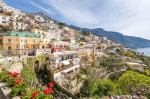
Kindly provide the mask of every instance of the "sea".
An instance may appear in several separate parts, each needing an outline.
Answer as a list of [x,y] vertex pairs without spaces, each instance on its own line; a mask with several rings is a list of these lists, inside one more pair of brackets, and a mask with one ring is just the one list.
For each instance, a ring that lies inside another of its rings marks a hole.
[[146,56],[150,56],[150,48],[140,48],[135,50],[138,50],[136,51],[143,52]]

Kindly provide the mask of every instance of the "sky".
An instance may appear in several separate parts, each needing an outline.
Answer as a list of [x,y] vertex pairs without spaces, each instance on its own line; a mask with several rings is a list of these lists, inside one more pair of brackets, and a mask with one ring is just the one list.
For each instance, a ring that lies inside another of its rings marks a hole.
[[23,12],[43,12],[47,15],[56,20],[62,22],[72,25],[78,26],[84,28],[92,28],[90,29],[97,28],[103,28],[108,31],[114,31],[119,32],[125,35],[140,37],[150,40],[150,0],[2,0],[6,3],[11,6],[21,10]]

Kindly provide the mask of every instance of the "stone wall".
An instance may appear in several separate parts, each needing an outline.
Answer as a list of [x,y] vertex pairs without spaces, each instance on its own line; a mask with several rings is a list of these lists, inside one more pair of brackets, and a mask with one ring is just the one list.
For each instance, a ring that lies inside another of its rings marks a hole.
[[53,82],[56,87],[67,94],[73,98],[71,99],[79,99],[68,90],[59,84],[54,80],[54,75],[51,71],[51,70],[46,71],[48,72],[48,76],[51,81]]
[[114,95],[110,97],[107,96],[102,98],[103,99],[149,99],[147,97],[140,95],[142,96],[132,95],[126,95],[116,96]]

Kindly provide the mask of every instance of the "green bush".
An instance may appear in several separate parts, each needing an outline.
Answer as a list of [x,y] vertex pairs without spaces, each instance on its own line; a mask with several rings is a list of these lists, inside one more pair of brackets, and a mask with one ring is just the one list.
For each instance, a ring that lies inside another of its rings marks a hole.
[[115,87],[115,85],[112,81],[108,80],[98,80],[95,84],[94,82],[93,91],[92,89],[93,96],[98,95],[100,97],[104,96],[113,95],[113,93],[115,89],[114,85]]
[[120,76],[124,73],[126,72],[124,71],[120,71],[122,72],[116,72],[109,75],[109,79],[114,82],[116,83]]
[[9,75],[8,76],[7,71],[2,71],[0,74],[0,78],[2,82],[5,82],[10,80],[11,79],[11,75]]
[[89,78],[85,79],[85,81],[83,83],[83,85],[80,89],[80,93],[82,97],[90,97],[92,94],[93,83],[91,79]]
[[43,90],[37,90],[33,89],[29,91],[23,98],[24,99],[30,99],[32,95],[33,92],[38,92],[37,96],[35,96],[37,97],[33,99],[53,99],[53,97],[50,92],[48,95],[45,95]]
[[127,71],[129,72],[124,73],[119,79],[117,82],[116,87],[122,89],[123,89],[123,91],[127,92],[131,92],[129,93],[134,92],[130,89],[133,88],[140,89],[138,88],[143,89],[141,88],[148,89],[150,92],[150,77],[144,75],[136,72],[131,71]]
[[105,80],[99,79],[95,82],[93,82],[93,80],[89,78],[85,79],[85,80],[82,87],[80,89],[80,93],[81,97],[87,97],[100,98],[104,96],[119,95],[128,94],[127,92],[123,92],[122,90],[118,88],[118,90],[115,86],[115,83],[110,80]]
[[21,72],[21,76],[25,78],[30,81],[34,80],[35,78],[36,80],[36,74],[33,68],[33,63],[32,59],[28,59],[27,62],[27,66],[24,66],[22,71]]
[[25,82],[21,82],[23,83],[18,83],[20,84],[16,85],[13,87],[11,92],[10,95],[11,98],[16,96],[19,95],[23,94],[27,89],[27,83]]
[[7,87],[14,87],[14,85],[15,81],[19,78],[12,78],[9,80],[8,81]]

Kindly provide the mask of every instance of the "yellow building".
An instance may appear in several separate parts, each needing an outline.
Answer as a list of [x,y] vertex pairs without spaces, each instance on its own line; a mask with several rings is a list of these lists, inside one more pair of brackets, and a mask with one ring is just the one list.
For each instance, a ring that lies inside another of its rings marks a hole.
[[38,49],[42,49],[45,48],[46,44],[45,44],[43,39],[39,38],[28,37],[24,37],[8,36],[3,36],[3,44],[4,52],[5,54],[16,55],[21,54],[25,54],[27,50],[31,52],[32,52]]

